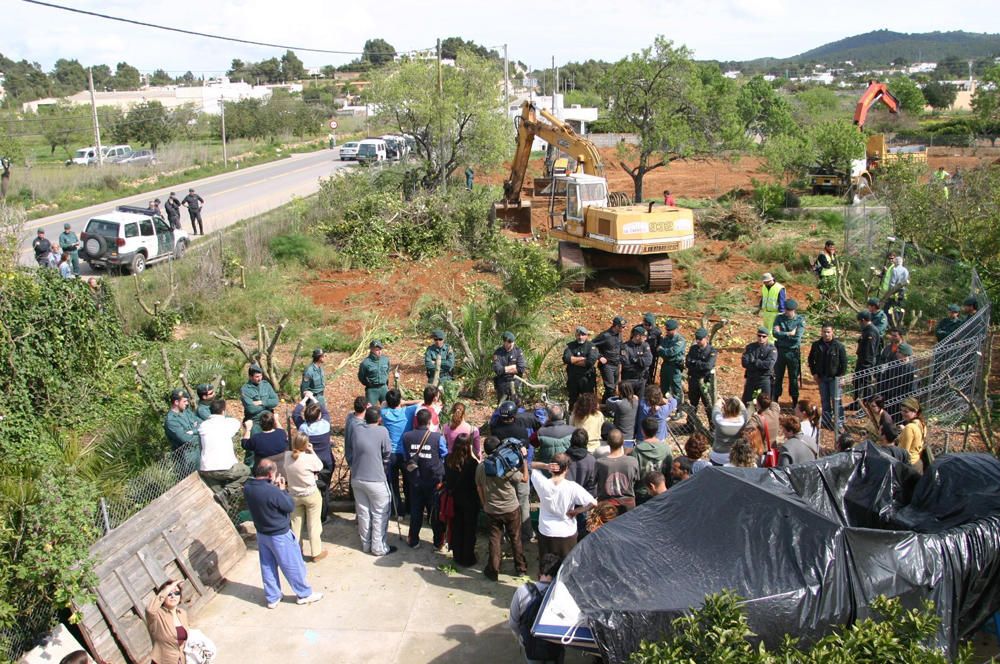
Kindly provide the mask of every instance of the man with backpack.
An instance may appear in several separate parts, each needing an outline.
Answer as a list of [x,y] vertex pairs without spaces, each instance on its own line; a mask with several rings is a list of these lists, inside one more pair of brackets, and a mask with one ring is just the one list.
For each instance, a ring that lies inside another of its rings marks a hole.
[[531,634],[531,628],[541,607],[545,593],[557,574],[562,561],[558,555],[550,553],[543,556],[539,562],[540,570],[538,581],[524,583],[514,594],[509,611],[509,626],[518,640],[527,663],[561,663],[566,655],[564,646],[539,639]]
[[495,436],[488,436],[483,445],[488,458],[476,468],[475,481],[480,500],[487,517],[489,544],[488,561],[483,573],[486,578],[496,582],[498,578],[501,559],[502,539],[504,535],[510,540],[517,575],[527,575],[527,565],[523,551],[521,535],[521,509],[518,497],[517,485],[528,483],[527,463],[520,457],[520,468],[511,468],[509,458],[504,456],[500,439]]

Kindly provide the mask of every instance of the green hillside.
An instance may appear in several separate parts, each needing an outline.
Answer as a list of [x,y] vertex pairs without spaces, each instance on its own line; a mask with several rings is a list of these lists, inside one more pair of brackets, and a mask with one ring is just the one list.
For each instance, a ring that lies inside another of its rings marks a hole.
[[935,62],[948,58],[973,59],[1000,55],[1000,34],[984,34],[961,31],[906,34],[884,29],[850,37],[818,47],[788,59],[793,62],[806,62],[815,61],[836,62],[848,60],[855,62],[886,64],[900,58],[908,62]]

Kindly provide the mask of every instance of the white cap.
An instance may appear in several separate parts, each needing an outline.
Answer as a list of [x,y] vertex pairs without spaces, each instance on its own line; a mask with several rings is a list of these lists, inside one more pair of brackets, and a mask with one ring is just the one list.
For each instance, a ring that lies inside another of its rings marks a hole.
[[763,274],[762,278],[762,282],[764,282],[773,281],[774,279],[773,275],[769,272],[767,272]]

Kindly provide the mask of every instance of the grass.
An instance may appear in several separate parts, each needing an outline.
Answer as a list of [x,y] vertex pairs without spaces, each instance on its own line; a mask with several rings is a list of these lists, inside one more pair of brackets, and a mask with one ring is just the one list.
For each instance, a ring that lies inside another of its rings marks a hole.
[[844,197],[828,195],[803,195],[799,197],[800,207],[805,208],[828,207],[844,207],[845,203]]
[[776,241],[772,239],[761,239],[748,246],[745,253],[753,260],[765,266],[773,266],[772,272],[779,267],[783,267],[787,270],[809,270],[811,261],[810,257],[799,252],[794,243],[790,240]]

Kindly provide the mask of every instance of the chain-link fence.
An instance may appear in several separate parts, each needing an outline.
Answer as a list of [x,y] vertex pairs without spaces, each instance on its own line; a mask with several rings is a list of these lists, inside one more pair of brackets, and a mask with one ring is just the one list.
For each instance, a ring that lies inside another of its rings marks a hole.
[[[24,654],[39,644],[41,640],[58,621],[58,612],[50,605],[35,604],[35,609],[30,613],[23,613],[19,610],[16,623],[12,626],[0,629],[0,663],[14,662]],[[21,601],[15,597],[10,599],[12,605],[16,607],[22,607],[33,602]]]

